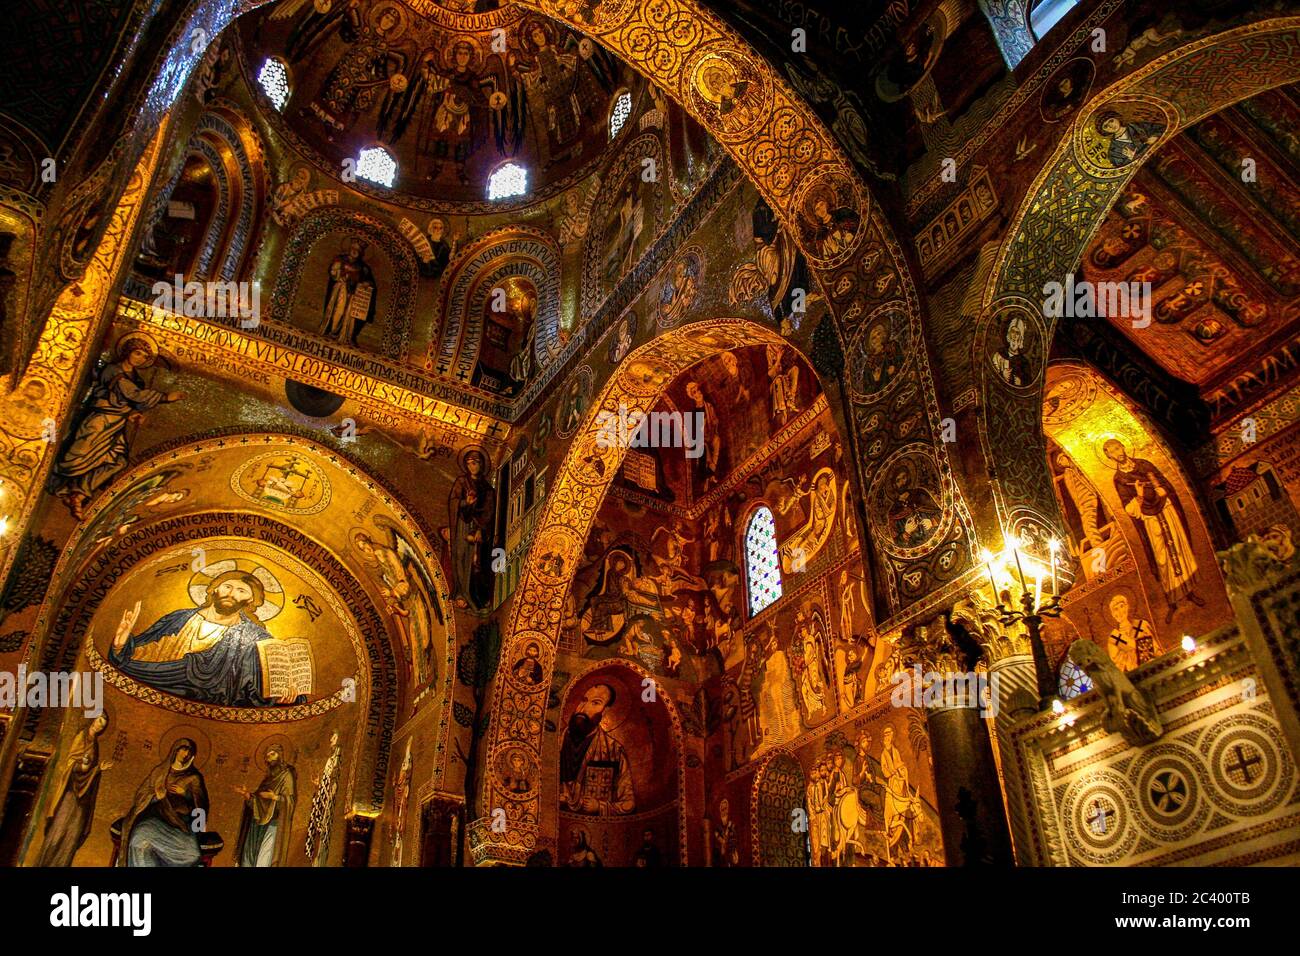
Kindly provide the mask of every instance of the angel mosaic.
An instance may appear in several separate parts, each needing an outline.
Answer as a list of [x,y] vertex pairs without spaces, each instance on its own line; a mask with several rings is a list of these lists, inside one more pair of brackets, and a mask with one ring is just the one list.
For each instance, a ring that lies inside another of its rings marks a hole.
[[132,426],[138,424],[146,412],[162,404],[177,402],[184,398],[183,392],[158,390],[143,374],[158,358],[158,345],[147,335],[132,332],[117,343],[115,359],[98,371],[71,435],[62,449],[51,474],[50,491],[60,497],[77,520],[83,517],[84,507],[96,493],[110,483],[128,465]]
[[810,488],[806,474],[797,480],[787,479],[785,484],[793,486],[793,493],[784,496],[778,505],[778,513],[785,515],[805,498],[809,499],[808,517],[804,524],[786,539],[779,548],[783,573],[799,573],[821,552],[829,538],[835,522],[838,502],[838,489],[835,475],[831,468],[822,468],[814,476]]
[[411,666],[415,686],[426,685],[436,680],[438,651],[441,637],[445,632],[445,622],[436,585],[417,550],[393,522],[381,516],[373,519],[378,532],[357,529],[352,533],[351,544],[373,582],[378,586],[387,611],[411,655]]
[[409,83],[405,73],[407,65],[406,54],[394,45],[406,30],[406,13],[396,3],[378,4],[365,25],[339,33],[349,44],[349,48],[327,75],[317,96],[302,112],[323,125],[330,142],[350,131],[361,116],[369,111],[382,93],[386,102],[405,91]]

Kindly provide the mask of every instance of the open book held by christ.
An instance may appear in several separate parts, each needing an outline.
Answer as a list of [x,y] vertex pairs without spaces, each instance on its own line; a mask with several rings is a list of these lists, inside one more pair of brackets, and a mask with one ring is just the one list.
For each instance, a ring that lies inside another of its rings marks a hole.
[[274,638],[258,642],[257,649],[262,677],[262,696],[268,699],[278,699],[284,703],[294,703],[300,696],[312,694],[314,675],[314,663],[310,641],[300,638],[282,639]]

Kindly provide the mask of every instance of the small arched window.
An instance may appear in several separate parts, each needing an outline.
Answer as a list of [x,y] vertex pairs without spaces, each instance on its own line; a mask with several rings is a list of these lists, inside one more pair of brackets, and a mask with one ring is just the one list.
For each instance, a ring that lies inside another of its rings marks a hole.
[[271,57],[266,60],[262,66],[257,78],[262,90],[278,111],[282,111],[290,98],[291,92],[288,68],[284,61],[277,57]]
[[372,147],[361,151],[357,160],[356,175],[361,178],[392,189],[397,169],[396,162],[388,152],[381,147]]
[[616,138],[630,116],[632,108],[632,97],[630,92],[624,90],[617,94],[611,110],[609,124],[609,137],[611,141]]
[[503,164],[492,173],[489,179],[487,196],[489,200],[496,200],[524,195],[527,191],[527,169],[513,162]]
[[765,506],[760,506],[751,517],[745,531],[746,581],[751,618],[780,598],[782,593],[774,519],[771,510]]

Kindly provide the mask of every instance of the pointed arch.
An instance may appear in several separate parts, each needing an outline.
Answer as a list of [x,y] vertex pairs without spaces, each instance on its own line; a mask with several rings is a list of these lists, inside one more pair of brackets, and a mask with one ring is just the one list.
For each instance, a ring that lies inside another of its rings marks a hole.
[[[507,667],[499,671],[487,740],[487,767],[495,768],[505,747],[525,747],[534,762],[540,758],[549,685],[560,634],[564,599],[601,503],[628,449],[602,439],[602,426],[612,415],[650,412],[676,377],[714,354],[745,345],[785,343],[775,331],[740,319],[716,319],[678,327],[644,344],[625,359],[586,413],[554,478],[513,598],[502,651],[504,661],[522,659],[526,645],[534,643],[540,648],[544,679],[535,683],[518,680]],[[521,800],[509,793],[499,774],[490,768],[485,778],[483,807],[506,807],[508,820],[504,832],[493,828],[487,817],[471,823],[471,850],[477,863],[493,859],[522,862],[537,844],[541,810],[536,792]]]
[[[1106,591],[1107,602],[1123,594],[1134,625],[1141,620],[1140,638],[1108,648],[1125,671],[1177,646],[1183,633],[1206,633],[1232,618],[1210,530],[1210,508],[1166,440],[1132,402],[1093,368],[1075,361],[1053,361],[1046,372],[1049,395],[1060,400],[1047,403],[1042,427],[1057,460],[1047,464],[1068,530],[1064,540],[1080,568],[1077,599],[1084,600],[1094,591]],[[1119,621],[1102,615],[1103,638]]]
[[230,281],[247,274],[256,244],[253,240],[264,211],[268,192],[267,172],[264,149],[259,136],[247,119],[234,105],[221,103],[212,107],[200,116],[193,141],[207,141],[213,145],[227,168],[225,173],[232,184],[229,195],[223,198],[225,215],[218,231],[216,223],[203,241],[201,255],[208,257],[202,277]]
[[[651,807],[638,806],[634,812],[639,817],[643,812],[657,815],[669,807],[675,807],[679,865],[688,865],[689,849],[687,811],[687,756],[685,732],[679,707],[676,701],[667,693],[658,693],[655,698],[655,703],[663,706],[667,715],[668,743],[673,747],[672,764],[674,775],[670,788],[673,795],[670,801]],[[625,659],[593,660],[574,674],[565,687],[559,702],[558,714],[562,716],[568,708],[568,703],[576,688],[589,678],[603,671],[626,671],[632,675],[632,687],[643,693],[645,687],[657,685],[657,680],[653,674],[637,662]],[[559,795],[553,781],[548,779],[545,784],[548,794],[558,803]],[[560,762],[556,757],[546,765],[552,768],[552,774],[559,770]],[[559,734],[552,738],[558,742]]]
[[[699,123],[750,179],[805,258],[832,314],[810,333],[835,353],[832,367],[855,396],[848,427],[858,487],[870,489],[882,463],[898,455],[907,462],[921,492],[942,503],[944,532],[918,547],[889,554],[884,576],[891,584],[892,611],[900,624],[918,603],[974,567],[978,550],[969,509],[954,476],[952,451],[940,438],[943,427],[916,285],[890,223],[854,164],[816,113],[767,59],[697,0],[660,0],[652,4],[615,0],[593,5],[559,0],[516,0],[518,5],[541,12],[603,45],[648,79]],[[870,325],[885,311],[902,317],[890,333],[897,347],[912,357],[887,390],[869,388],[860,367]],[[724,109],[718,85],[744,82],[744,94]],[[879,429],[886,417],[911,423],[904,436]]]
[[298,224],[287,242],[271,300],[270,312],[273,319],[288,324],[307,260],[317,242],[336,231],[342,231],[381,248],[389,258],[393,268],[393,284],[391,290],[386,290],[383,326],[382,354],[399,361],[403,361],[413,318],[416,292],[417,260],[412,244],[387,221],[376,216],[340,206],[323,206],[310,210]]
[[505,751],[523,748],[531,761],[540,764],[552,671],[561,635],[565,599],[600,507],[628,449],[619,443],[608,441],[607,428],[612,416],[644,414],[656,408],[671,383],[683,373],[716,354],[740,347],[770,344],[791,345],[775,331],[746,320],[721,317],[680,326],[657,336],[628,355],[590,406],[550,484],[532,543],[524,561],[504,632],[502,661],[511,663],[522,659],[529,643],[540,648],[541,680],[523,680],[508,666],[499,669],[493,695],[492,718],[484,744],[486,752],[482,807],[505,807],[507,818],[503,832],[487,816],[471,822],[470,845],[475,862],[500,861],[523,862],[546,834],[537,792],[522,796],[509,791],[498,770]]
[[[1046,363],[1056,320],[1044,317],[1043,302],[1050,283],[1064,285],[1123,189],[1146,160],[1181,130],[1236,102],[1300,78],[1300,17],[1287,17],[1252,24],[1185,44],[1111,85],[1078,113],[1021,202],[986,282],[971,355],[982,394],[977,420],[984,460],[998,462],[997,477],[990,480],[992,508],[1004,533],[1042,542],[1064,534],[1051,485],[1041,422]],[[1138,115],[1158,129],[1158,139],[1129,163],[1118,166],[1111,162],[1097,124],[1110,112]],[[993,358],[1013,328],[1018,329],[1031,360],[1021,384],[1011,384],[994,371]],[[1046,551],[1034,556],[1047,561]]]
[[791,825],[796,809],[808,813],[805,803],[805,774],[797,757],[785,747],[775,747],[765,756],[754,776],[751,794],[750,823],[752,834],[752,866],[807,867],[807,828],[799,829]]

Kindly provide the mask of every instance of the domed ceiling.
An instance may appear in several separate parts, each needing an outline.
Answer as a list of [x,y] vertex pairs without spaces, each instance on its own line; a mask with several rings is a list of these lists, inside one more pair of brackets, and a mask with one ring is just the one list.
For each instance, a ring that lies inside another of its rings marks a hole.
[[559,191],[584,176],[610,144],[609,117],[615,96],[624,89],[639,90],[642,84],[630,70],[598,46],[550,20],[508,5],[496,9],[493,0],[283,0],[239,20],[240,53],[250,85],[258,89],[257,79],[268,60],[279,60],[288,70],[289,98],[278,111],[268,96],[262,99],[266,114],[292,144],[336,176],[365,149],[381,145],[398,163],[392,190],[424,207],[486,212],[487,184],[492,171],[511,160],[528,170],[528,189],[519,202],[533,202]]

